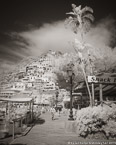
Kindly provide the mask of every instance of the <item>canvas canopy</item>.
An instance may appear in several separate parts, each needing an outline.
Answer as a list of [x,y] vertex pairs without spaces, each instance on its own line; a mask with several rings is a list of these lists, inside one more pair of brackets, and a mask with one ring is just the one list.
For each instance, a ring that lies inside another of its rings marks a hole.
[[[100,96],[99,95],[100,88],[99,85],[101,82],[102,86],[103,96],[106,97],[108,96],[113,98],[116,99],[116,74],[110,73],[112,74],[107,73],[109,74],[104,73],[102,74],[96,75],[96,77],[98,77],[100,82],[98,83],[94,83],[94,92],[96,97]],[[84,81],[83,81],[79,83],[77,87],[76,86],[74,92],[79,93],[77,92],[81,92],[83,96],[88,96],[88,93],[86,85]],[[89,85],[90,91],[93,91],[91,90],[92,86],[90,82]],[[114,80],[114,83],[112,83],[112,80]]]
[[13,102],[28,102],[32,101],[32,98],[0,98],[0,101],[4,101]]

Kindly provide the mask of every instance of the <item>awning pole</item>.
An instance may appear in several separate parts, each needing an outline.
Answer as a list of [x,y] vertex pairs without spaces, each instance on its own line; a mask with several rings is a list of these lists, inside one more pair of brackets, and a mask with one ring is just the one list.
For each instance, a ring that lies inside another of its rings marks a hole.
[[99,85],[100,89],[100,98],[101,106],[103,106],[103,95],[102,84]]

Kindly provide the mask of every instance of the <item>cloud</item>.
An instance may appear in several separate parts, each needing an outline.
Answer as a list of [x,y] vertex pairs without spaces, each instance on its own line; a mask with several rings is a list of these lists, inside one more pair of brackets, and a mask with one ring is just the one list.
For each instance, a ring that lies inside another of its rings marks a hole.
[[17,64],[17,63],[23,59],[24,57],[28,56],[27,53],[28,55],[27,49],[25,49],[22,47],[21,47],[17,44],[13,42],[11,43],[13,44],[6,44],[2,45],[1,43],[0,48],[0,74],[2,71],[6,71],[4,70],[8,71],[12,70]]
[[[94,53],[98,58],[100,57],[104,58],[105,56],[108,57],[116,56],[116,50],[115,52],[116,46],[114,44],[116,37],[116,31],[115,22],[116,22],[112,17],[108,17],[104,19],[103,19],[98,22],[97,23],[90,31],[85,38],[85,41],[90,44],[91,44],[93,48],[93,52],[91,53]],[[112,46],[114,47],[111,47]]]
[[[48,24],[44,24],[42,27],[31,30],[26,32],[22,32],[18,34],[21,37],[26,41],[29,43],[28,49],[31,54],[34,55],[40,55],[48,50],[51,50],[65,52],[74,52],[74,50],[70,44],[72,42],[73,42],[75,37],[78,39],[80,39],[79,33],[78,35],[72,34],[74,33],[70,30],[65,28],[64,23],[64,21],[59,21],[54,23]],[[115,37],[114,35],[116,30],[114,24],[115,20],[113,18],[109,17],[106,18],[101,20],[96,24],[96,25],[91,28],[90,32],[86,34],[85,38],[85,42],[89,43],[96,48],[102,49],[102,48],[106,47],[110,49],[112,48],[110,47],[111,43],[113,43]]]
[[113,32],[116,32],[115,21],[113,18],[109,17],[106,17],[108,18],[103,19],[98,22],[97,23],[91,30],[87,35],[86,40],[87,41],[92,44],[94,45],[92,46],[101,47],[106,46],[110,46],[111,42],[113,42],[115,40],[116,34]]
[[[42,24],[44,25],[38,28],[36,27],[27,31],[21,32],[16,32],[10,33],[10,37],[12,38],[11,44],[12,42],[13,47],[6,47],[4,51],[4,56],[3,54],[4,58],[6,54],[9,55],[13,56],[14,60],[10,58],[8,59],[7,57],[7,60],[12,60],[12,62],[18,60],[18,61],[27,56],[39,56],[43,53],[47,52],[49,50],[65,52],[75,52],[71,44],[74,40],[75,37],[80,40],[80,38],[79,34],[77,35],[74,34],[70,29],[66,29],[64,25],[64,21],[60,21],[56,22],[47,24]],[[115,37],[114,32],[116,32],[115,25],[114,26],[115,21],[113,18],[109,17],[103,19],[98,22],[90,29],[89,33],[86,34],[85,38],[85,42],[88,43],[94,47],[93,51],[95,52],[96,54],[95,49],[98,50],[97,54],[95,55],[100,55],[102,56],[106,54],[103,53],[107,53],[107,55],[116,55],[116,51],[113,51],[111,47],[110,47],[112,42],[113,44]],[[7,64],[6,66],[10,64],[6,63]],[[99,53],[102,53],[102,55],[101,54]]]
[[71,31],[66,29],[64,25],[64,21],[58,21],[60,22],[56,22],[51,24],[45,24],[40,28],[37,29],[37,27],[35,30],[31,30],[27,32],[23,32],[19,34],[21,38],[22,37],[27,41],[28,41],[30,45],[29,45],[28,49],[29,49],[32,55],[39,55],[49,50],[65,52],[70,51],[72,50],[69,50],[68,41],[69,43],[72,39],[73,41],[74,36],[72,32]]

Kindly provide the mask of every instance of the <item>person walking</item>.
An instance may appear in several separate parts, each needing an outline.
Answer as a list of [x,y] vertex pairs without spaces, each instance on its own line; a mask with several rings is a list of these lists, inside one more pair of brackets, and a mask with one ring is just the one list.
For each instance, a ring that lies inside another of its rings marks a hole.
[[55,108],[53,107],[51,107],[50,111],[52,116],[52,120],[54,120],[55,112]]

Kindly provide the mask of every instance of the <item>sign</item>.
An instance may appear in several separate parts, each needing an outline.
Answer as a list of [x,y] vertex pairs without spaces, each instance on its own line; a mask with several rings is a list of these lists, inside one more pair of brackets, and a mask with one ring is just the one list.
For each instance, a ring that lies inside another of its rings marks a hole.
[[97,83],[96,76],[88,76],[88,82],[90,83],[95,82],[93,83]]
[[90,83],[94,82],[92,83],[108,83],[111,84],[109,83],[114,84],[115,83],[116,85],[116,77],[102,76],[88,76],[88,82]]

